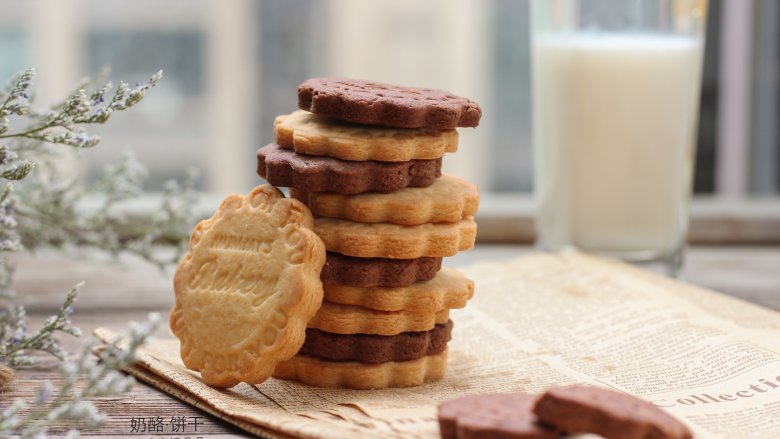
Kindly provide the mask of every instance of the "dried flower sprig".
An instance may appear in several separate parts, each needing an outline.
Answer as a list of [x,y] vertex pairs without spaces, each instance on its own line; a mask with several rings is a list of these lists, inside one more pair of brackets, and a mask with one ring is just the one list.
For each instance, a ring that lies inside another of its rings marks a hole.
[[33,178],[18,190],[21,201],[16,203],[16,213],[20,242],[27,250],[35,250],[41,247],[71,248],[84,247],[100,249],[112,255],[129,254],[135,255],[161,268],[176,262],[180,258],[183,247],[182,243],[186,240],[196,198],[195,184],[197,180],[197,172],[191,169],[183,181],[170,181],[165,184],[164,191],[157,207],[140,213],[128,208],[127,204],[141,194],[143,183],[148,173],[146,167],[137,160],[132,152],[126,152],[118,162],[107,166],[101,178],[91,186],[76,192],[69,186],[57,187],[50,182]]
[[[13,296],[9,287],[12,279],[14,266],[10,254],[21,249],[21,241],[17,230],[17,223],[15,215],[14,200],[11,196],[14,187],[9,183],[4,187],[0,193],[0,299],[9,299]],[[5,321],[0,316],[0,322]]]
[[[61,369],[62,385],[56,393],[51,382],[42,386],[34,402],[15,401],[0,413],[0,437],[44,437],[48,425],[56,422],[79,428],[99,425],[104,419],[85,398],[124,393],[132,381],[116,372],[129,363],[136,349],[154,328],[152,323],[131,328],[129,348],[123,352],[113,343],[101,355],[101,363],[96,363],[89,353],[95,342],[88,343],[77,360],[71,363],[56,337],[59,332],[79,336],[79,330],[68,321],[80,284],[71,289],[58,313],[50,317],[38,331],[28,334],[25,309],[12,303],[13,252],[48,247],[70,250],[88,247],[104,250],[114,255],[133,254],[161,267],[176,261],[184,246],[195,200],[195,173],[191,171],[183,183],[167,182],[159,208],[149,213],[130,212],[125,204],[141,193],[147,170],[129,152],[117,163],[107,167],[101,179],[90,187],[81,188],[73,178],[63,173],[60,164],[65,150],[61,145],[79,149],[94,147],[101,139],[86,132],[85,125],[106,123],[113,114],[136,105],[162,77],[161,71],[133,88],[121,81],[109,100],[110,82],[96,88],[90,79],[83,80],[68,97],[44,110],[32,107],[34,70],[30,69],[15,77],[0,93],[0,178],[8,181],[0,190],[0,378],[5,381],[12,379],[14,373],[3,364],[16,367],[33,364],[37,359],[36,353],[48,353],[63,361]],[[76,384],[78,376],[85,376],[86,383],[78,390]],[[68,436],[78,435],[74,429]]]
[[79,288],[84,284],[82,282],[70,289],[63,304],[57,313],[46,320],[42,328],[33,334],[27,334],[27,323],[25,309],[21,306],[11,306],[0,310],[0,322],[4,323],[0,330],[0,361],[11,367],[15,367],[29,365],[34,363],[34,359],[28,355],[30,351],[44,352],[48,353],[60,360],[66,360],[67,354],[54,337],[55,333],[60,332],[69,334],[76,337],[81,335],[80,329],[73,326],[68,316],[74,312],[74,306]]
[[[46,246],[61,248],[80,246],[96,247],[114,254],[133,253],[159,266],[165,266],[178,257],[177,253],[163,257],[155,250],[160,246],[181,249],[182,240],[187,237],[179,226],[190,218],[193,204],[195,177],[188,177],[175,195],[167,191],[165,197],[176,197],[180,200],[163,199],[159,210],[153,210],[152,218],[136,215],[132,217],[118,212],[121,203],[140,192],[146,173],[145,168],[129,154],[119,163],[108,167],[101,181],[92,188],[78,190],[76,182],[64,175],[59,167],[63,150],[53,147],[60,144],[82,149],[95,146],[101,139],[84,131],[85,125],[106,123],[114,113],[128,109],[140,102],[149,90],[163,78],[160,70],[145,82],[132,87],[120,81],[112,97],[106,96],[113,87],[111,82],[95,88],[89,79],[84,79],[70,95],[47,110],[33,109],[32,81],[35,75],[35,69],[29,69],[14,78],[0,94],[0,139],[8,143],[0,145],[0,177],[9,180],[23,180],[15,190],[9,183],[0,195],[0,297],[9,295],[14,266],[8,253],[24,248],[30,250]],[[87,199],[96,195],[103,198],[103,206],[87,214],[82,207]],[[34,168],[38,169],[30,179],[25,179]],[[169,213],[164,218],[160,211]]]
[[[128,391],[135,381],[132,377],[126,376],[119,371],[132,363],[138,349],[157,328],[161,317],[156,314],[150,314],[147,321],[141,323],[131,322],[129,329],[121,336],[104,346],[95,337],[85,344],[78,358],[63,362],[60,367],[60,387],[56,391],[53,384],[47,381],[38,389],[35,400],[29,403],[18,398],[0,413],[0,437],[36,438],[45,436],[50,425],[55,424],[72,428],[66,437],[78,437],[78,429],[89,428],[96,428],[104,424],[107,418],[98,411],[88,398],[120,395]],[[92,354],[97,350],[98,359]]]
[[14,85],[6,94],[4,103],[0,108],[0,139],[11,138],[25,138],[47,143],[68,145],[79,148],[88,148],[97,145],[101,137],[87,134],[81,125],[106,123],[115,112],[128,109],[142,100],[148,90],[156,85],[163,77],[162,70],[151,76],[148,81],[133,88],[124,82],[120,81],[110,101],[106,102],[106,95],[113,87],[111,81],[91,93],[84,88],[77,89],[70,97],[47,112],[35,112],[29,125],[20,131],[10,132],[10,121],[8,116],[13,114],[20,116],[27,114],[30,110],[31,95],[29,91],[36,69],[29,69],[17,77]]

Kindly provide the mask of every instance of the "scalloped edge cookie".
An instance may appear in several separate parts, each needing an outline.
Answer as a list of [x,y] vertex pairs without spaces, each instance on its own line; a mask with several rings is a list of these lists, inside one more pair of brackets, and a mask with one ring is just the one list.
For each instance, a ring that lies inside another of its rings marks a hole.
[[362,223],[390,223],[402,225],[415,225],[444,222],[455,222],[467,216],[475,215],[479,206],[480,196],[476,185],[459,178],[443,173],[432,185],[425,187],[406,188],[387,194],[368,193],[352,195],[322,192],[308,192],[293,188],[290,196],[305,202],[315,216],[345,219]]
[[376,287],[372,288],[364,288],[336,285],[324,285],[324,299],[333,303],[358,306],[381,311],[394,311],[425,312],[432,313],[444,308],[451,309],[463,308],[472,297],[474,292],[474,282],[455,269],[443,267],[432,280],[415,283],[407,287],[389,288]]
[[428,331],[434,328],[436,324],[445,323],[449,318],[449,309],[444,308],[434,312],[386,311],[379,311],[357,306],[337,304],[323,300],[321,307],[312,319],[308,322],[308,327],[337,334],[372,334],[390,336],[406,332]]
[[332,77],[308,79],[298,86],[298,108],[310,112],[360,124],[389,126],[403,128],[421,128],[452,129],[458,127],[476,127],[479,123],[482,113],[480,106],[472,100],[441,90],[415,87],[407,87],[355,79]]
[[376,127],[368,127],[347,123],[301,110],[288,115],[277,116],[274,122],[275,143],[286,149],[291,149],[298,153],[312,155],[325,156],[352,161],[363,161],[372,160],[394,162],[401,162],[416,159],[434,159],[442,157],[447,152],[452,153],[457,151],[458,141],[458,134],[456,130],[416,129],[407,129]]
[[607,438],[691,439],[693,434],[686,424],[668,412],[648,401],[633,395],[606,387],[576,384],[550,388],[536,400],[533,412],[541,421],[563,431],[572,432],[592,433]]
[[170,316],[170,328],[181,343],[181,358],[186,367],[199,372],[206,383],[216,387],[230,387],[240,382],[259,383],[269,378],[277,363],[293,357],[303,343],[307,324],[319,308],[323,294],[320,272],[325,260],[325,247],[312,230],[313,220],[308,208],[297,200],[286,198],[275,188],[269,185],[257,186],[248,196],[233,194],[226,197],[214,215],[198,224],[192,232],[187,253],[181,261],[174,276],[175,304]]
[[305,355],[325,361],[354,361],[366,363],[379,363],[391,361],[409,361],[418,359],[427,355],[437,354],[445,350],[450,339],[453,326],[452,319],[445,323],[436,325],[433,330],[425,331],[406,332],[392,336],[385,336],[370,334],[335,334],[311,328],[307,329],[305,341],[297,355]]
[[550,426],[539,421],[532,411],[538,395],[519,392],[468,395],[441,403],[436,407],[441,439],[474,439],[491,438],[514,439],[556,439],[560,437],[561,432]]
[[411,259],[365,258],[352,257],[333,252],[327,252],[326,262],[321,273],[322,284],[351,286],[364,288],[375,287],[401,287],[410,285],[416,282],[431,280],[442,267],[442,258],[433,258],[427,257]]
[[341,219],[327,218],[315,218],[315,231],[325,244],[327,250],[357,257],[374,257],[400,259],[412,259],[422,257],[446,257],[473,248],[476,238],[477,226],[472,216],[467,217],[455,223],[433,223],[410,226],[405,226],[387,223],[365,224]]
[[407,187],[423,187],[431,185],[441,174],[442,159],[412,160],[404,162],[357,161],[348,161],[322,156],[311,156],[284,149],[272,142],[257,150],[257,173],[275,186],[294,187],[312,192],[334,192],[348,194],[371,192],[389,193]]
[[357,389],[362,390],[417,386],[428,382],[442,379],[445,375],[447,359],[447,349],[442,353],[423,357],[417,360],[372,364],[356,362],[328,362],[311,357],[298,355],[289,360],[278,364],[273,374],[274,378],[299,381],[304,384],[320,387]]

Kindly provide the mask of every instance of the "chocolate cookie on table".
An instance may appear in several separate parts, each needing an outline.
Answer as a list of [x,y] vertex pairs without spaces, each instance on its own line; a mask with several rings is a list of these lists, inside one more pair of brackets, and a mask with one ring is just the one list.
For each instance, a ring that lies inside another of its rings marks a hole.
[[425,187],[431,185],[441,174],[442,159],[412,160],[403,162],[357,161],[348,161],[321,156],[313,156],[300,154],[282,148],[272,142],[257,151],[257,173],[274,186],[293,187],[309,192],[334,192],[344,194],[355,194],[367,192],[387,193],[408,187]]
[[445,402],[438,406],[438,416],[441,439],[470,439],[493,438],[516,439],[552,439],[558,437],[559,431],[552,427],[539,421],[532,411],[536,397],[528,394],[516,392],[510,393],[472,395]]
[[402,128],[421,128],[452,129],[458,127],[477,127],[482,114],[481,108],[473,101],[441,90],[415,87],[406,87],[361,80],[331,77],[307,79],[298,88],[298,108],[315,114],[327,116],[354,123]]
[[580,385],[573,385],[549,389],[539,399],[533,410],[541,420],[564,431],[574,433],[595,433],[610,439],[690,439],[692,434],[688,427],[661,409],[646,401],[630,395],[599,387]]

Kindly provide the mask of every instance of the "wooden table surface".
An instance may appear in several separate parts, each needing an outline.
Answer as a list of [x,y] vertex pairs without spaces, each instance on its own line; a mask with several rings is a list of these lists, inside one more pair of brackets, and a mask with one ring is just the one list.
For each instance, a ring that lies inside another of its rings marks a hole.
[[[163,273],[137,260],[124,260],[119,263],[108,262],[98,257],[87,255],[77,258],[66,258],[54,253],[43,253],[33,257],[25,257],[19,260],[16,276],[16,288],[20,301],[27,306],[31,328],[38,327],[59,305],[70,286],[86,280],[72,321],[86,333],[100,326],[120,330],[131,320],[141,320],[150,312],[160,312],[165,322],[172,303],[171,273]],[[95,401],[100,411],[110,416],[110,421],[99,430],[84,430],[82,436],[171,438],[224,437],[243,436],[242,432],[232,426],[143,384],[137,384],[126,396],[115,398],[103,398]],[[686,281],[741,298],[780,311],[780,246],[755,247],[695,247],[688,250],[684,275]],[[16,397],[32,399],[41,383],[46,380],[57,381],[56,362],[48,361],[38,367],[19,371],[17,379],[11,389],[0,395],[0,410]],[[476,249],[447,259],[447,265],[456,267],[479,261],[511,258],[533,250],[526,246],[479,245]],[[81,340],[63,337],[63,343],[72,353],[80,346]],[[160,337],[171,337],[167,327],[164,323],[156,335]],[[156,426],[151,433],[148,429],[151,425]]]

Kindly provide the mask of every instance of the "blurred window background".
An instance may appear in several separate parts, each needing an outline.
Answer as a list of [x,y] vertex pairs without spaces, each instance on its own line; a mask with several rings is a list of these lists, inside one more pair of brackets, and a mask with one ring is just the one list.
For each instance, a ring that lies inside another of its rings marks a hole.
[[[64,95],[79,78],[111,65],[111,80],[142,81],[161,68],[166,77],[143,104],[96,131],[105,139],[97,149],[84,152],[77,171],[92,179],[105,164],[116,159],[126,147],[133,150],[152,171],[148,190],[158,190],[167,178],[182,176],[191,165],[202,170],[201,189],[212,193],[245,192],[261,180],[255,174],[255,149],[273,140],[273,117],[296,109],[296,86],[307,77],[336,75],[443,89],[473,98],[482,105],[485,114],[479,129],[462,129],[460,152],[445,158],[445,169],[479,183],[483,193],[529,193],[533,186],[528,2],[512,0],[228,0],[222,1],[190,0],[32,0],[23,2],[0,0],[0,74],[5,78],[31,65],[38,69],[39,100],[45,101]],[[736,196],[779,194],[780,183],[780,0],[710,1],[695,180],[695,193]]]

